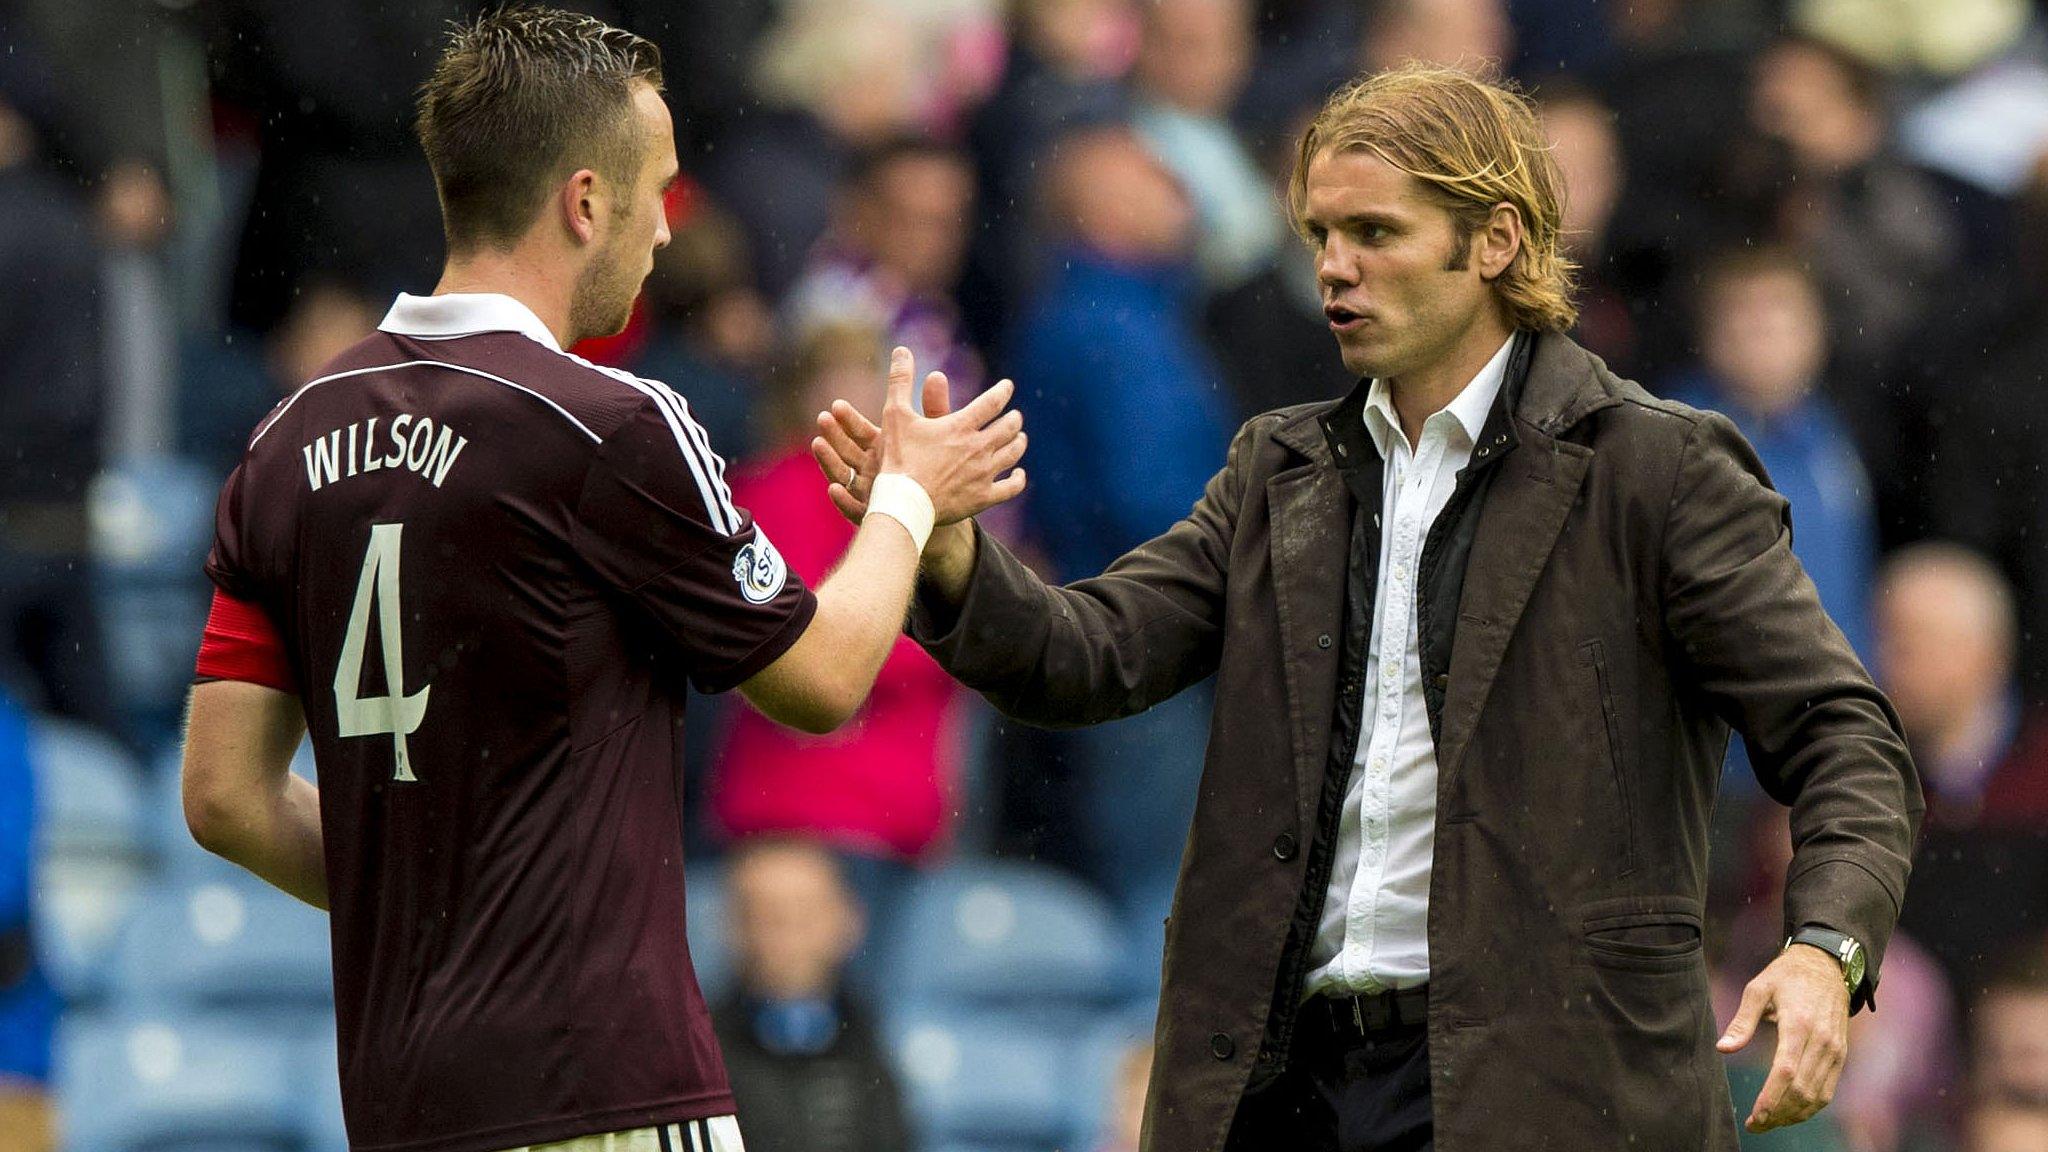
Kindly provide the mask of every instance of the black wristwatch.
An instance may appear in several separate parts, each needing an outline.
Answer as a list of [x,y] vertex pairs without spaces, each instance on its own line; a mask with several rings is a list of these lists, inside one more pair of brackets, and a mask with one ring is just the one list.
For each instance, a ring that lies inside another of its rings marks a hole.
[[1817,926],[1807,926],[1787,938],[1784,947],[1788,948],[1795,944],[1807,944],[1821,949],[1837,959],[1842,966],[1845,983],[1853,997],[1863,983],[1866,972],[1866,957],[1862,945],[1853,936]]

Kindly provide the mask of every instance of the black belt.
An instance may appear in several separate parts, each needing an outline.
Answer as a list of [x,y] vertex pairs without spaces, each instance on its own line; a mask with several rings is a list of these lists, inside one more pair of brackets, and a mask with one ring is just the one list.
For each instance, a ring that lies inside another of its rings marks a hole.
[[1340,1040],[1372,1039],[1394,1032],[1406,1032],[1426,1025],[1428,1002],[1427,984],[1416,987],[1365,995],[1351,996],[1325,994],[1314,997],[1302,1008],[1301,1022]]

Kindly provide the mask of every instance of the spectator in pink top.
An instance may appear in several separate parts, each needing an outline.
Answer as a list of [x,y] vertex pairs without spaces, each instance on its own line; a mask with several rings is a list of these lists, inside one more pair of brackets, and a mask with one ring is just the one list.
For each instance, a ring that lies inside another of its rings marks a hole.
[[[958,687],[914,642],[899,639],[862,711],[835,733],[817,738],[780,727],[751,709],[738,710],[721,749],[710,790],[715,825],[735,839],[764,834],[800,833],[824,841],[845,856],[848,876],[876,916],[886,913],[891,888],[944,842],[953,813],[962,760]],[[828,574],[850,544],[854,530],[831,505],[808,450],[815,415],[839,397],[872,408],[885,352],[878,333],[867,327],[824,324],[803,340],[791,368],[772,384],[761,415],[763,455],[737,469],[730,480],[735,502],[751,510],[794,570],[808,581]]]

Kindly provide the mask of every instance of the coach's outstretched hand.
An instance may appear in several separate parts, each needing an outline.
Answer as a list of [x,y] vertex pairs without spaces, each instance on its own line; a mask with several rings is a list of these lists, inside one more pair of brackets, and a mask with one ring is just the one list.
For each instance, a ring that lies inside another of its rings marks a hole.
[[1746,1047],[1762,1022],[1775,1022],[1777,1038],[1772,1067],[1745,1124],[1750,1132],[1759,1133],[1807,1120],[1831,1102],[1846,1056],[1850,1000],[1838,961],[1817,947],[1801,943],[1790,946],[1745,987],[1738,1011],[1716,1046],[1725,1055]]
[[931,372],[923,380],[921,413],[913,390],[914,360],[909,350],[898,346],[892,354],[887,397],[879,426],[846,400],[835,400],[830,411],[817,415],[821,435],[813,439],[812,452],[829,482],[829,498],[850,521],[861,521],[875,477],[882,472],[905,473],[922,484],[932,501],[937,525],[960,522],[1022,493],[1027,475],[1017,466],[1027,447],[1021,412],[1003,410],[1014,392],[1012,381],[1002,380],[956,412],[951,412],[948,381],[942,372]]

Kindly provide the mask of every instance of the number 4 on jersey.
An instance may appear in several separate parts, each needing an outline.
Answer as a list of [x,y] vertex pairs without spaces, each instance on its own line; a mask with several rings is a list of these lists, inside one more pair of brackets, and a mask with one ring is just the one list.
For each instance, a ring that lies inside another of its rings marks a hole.
[[[422,724],[431,685],[410,694],[403,694],[402,613],[400,605],[400,546],[403,524],[373,524],[333,685],[340,737],[388,734],[393,737],[396,781],[416,781],[409,758],[407,737]],[[359,696],[373,600],[376,606],[385,695],[367,697]]]

